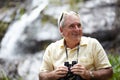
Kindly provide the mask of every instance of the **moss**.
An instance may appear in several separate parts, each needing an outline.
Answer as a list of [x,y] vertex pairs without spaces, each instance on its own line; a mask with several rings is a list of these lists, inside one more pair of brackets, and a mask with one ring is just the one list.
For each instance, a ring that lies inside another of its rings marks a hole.
[[78,5],[77,7],[78,3],[85,1],[83,0],[69,0],[70,8],[75,11],[78,11]]
[[49,22],[53,24],[57,25],[57,20],[52,17],[48,15],[44,15],[40,18],[43,18],[41,19],[43,24],[46,24],[44,23]]
[[8,79],[4,70],[1,68],[0,71],[0,80],[8,80]]
[[60,5],[61,4],[61,0],[50,0],[50,3],[53,5]]
[[108,54],[108,57],[113,68],[113,75],[112,79],[109,80],[119,80],[120,78],[120,74],[119,76],[120,70],[120,64],[118,64],[120,61],[120,55],[115,55],[115,53],[113,54]]
[[9,23],[4,22],[0,21],[0,42],[3,37],[7,29],[8,29]]
[[25,8],[21,8],[20,11],[20,15],[23,15],[26,11],[26,9]]

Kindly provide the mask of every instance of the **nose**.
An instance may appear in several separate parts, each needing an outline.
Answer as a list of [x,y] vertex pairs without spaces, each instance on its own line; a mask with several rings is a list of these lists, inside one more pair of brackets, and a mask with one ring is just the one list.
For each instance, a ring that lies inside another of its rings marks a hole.
[[75,29],[78,30],[80,29],[80,26],[79,28],[76,24],[75,27]]

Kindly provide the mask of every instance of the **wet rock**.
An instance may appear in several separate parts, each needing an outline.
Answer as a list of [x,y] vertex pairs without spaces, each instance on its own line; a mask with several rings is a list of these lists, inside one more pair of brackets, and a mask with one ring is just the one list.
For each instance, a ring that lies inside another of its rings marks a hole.
[[14,80],[12,79],[16,79],[20,77],[18,74],[18,72],[17,68],[18,64],[17,60],[14,60],[12,61],[0,58],[0,69],[1,73],[0,71],[1,78],[8,78]]
[[83,26],[83,31],[84,35],[96,38],[98,39],[105,49],[110,49],[108,50],[112,49],[116,50],[116,48],[120,46],[118,42],[119,42],[119,38],[118,38],[120,34],[120,16],[119,11],[120,13],[120,7],[119,0],[111,0],[107,1],[103,0],[96,0],[98,1],[92,0],[88,0],[90,1],[86,1],[85,4],[80,6],[80,11],[79,11],[81,15],[81,18]]

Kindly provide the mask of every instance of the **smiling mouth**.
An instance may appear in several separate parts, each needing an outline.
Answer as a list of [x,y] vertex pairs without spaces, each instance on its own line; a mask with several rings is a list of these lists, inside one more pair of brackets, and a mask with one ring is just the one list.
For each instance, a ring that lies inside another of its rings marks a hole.
[[73,38],[77,38],[81,36],[77,34],[73,34],[72,36]]
[[79,36],[79,34],[77,33],[72,33],[73,36]]

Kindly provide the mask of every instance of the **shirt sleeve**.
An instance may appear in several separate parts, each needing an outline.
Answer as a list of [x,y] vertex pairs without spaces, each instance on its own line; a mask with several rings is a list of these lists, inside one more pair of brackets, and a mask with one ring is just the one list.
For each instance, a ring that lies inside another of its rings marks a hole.
[[40,72],[52,71],[53,70],[53,66],[51,56],[51,46],[49,45],[46,49],[44,54],[42,63],[40,68]]
[[94,55],[94,65],[96,70],[103,68],[111,67],[111,65],[108,58],[106,53],[101,44],[95,39],[94,43],[94,47],[93,51]]

